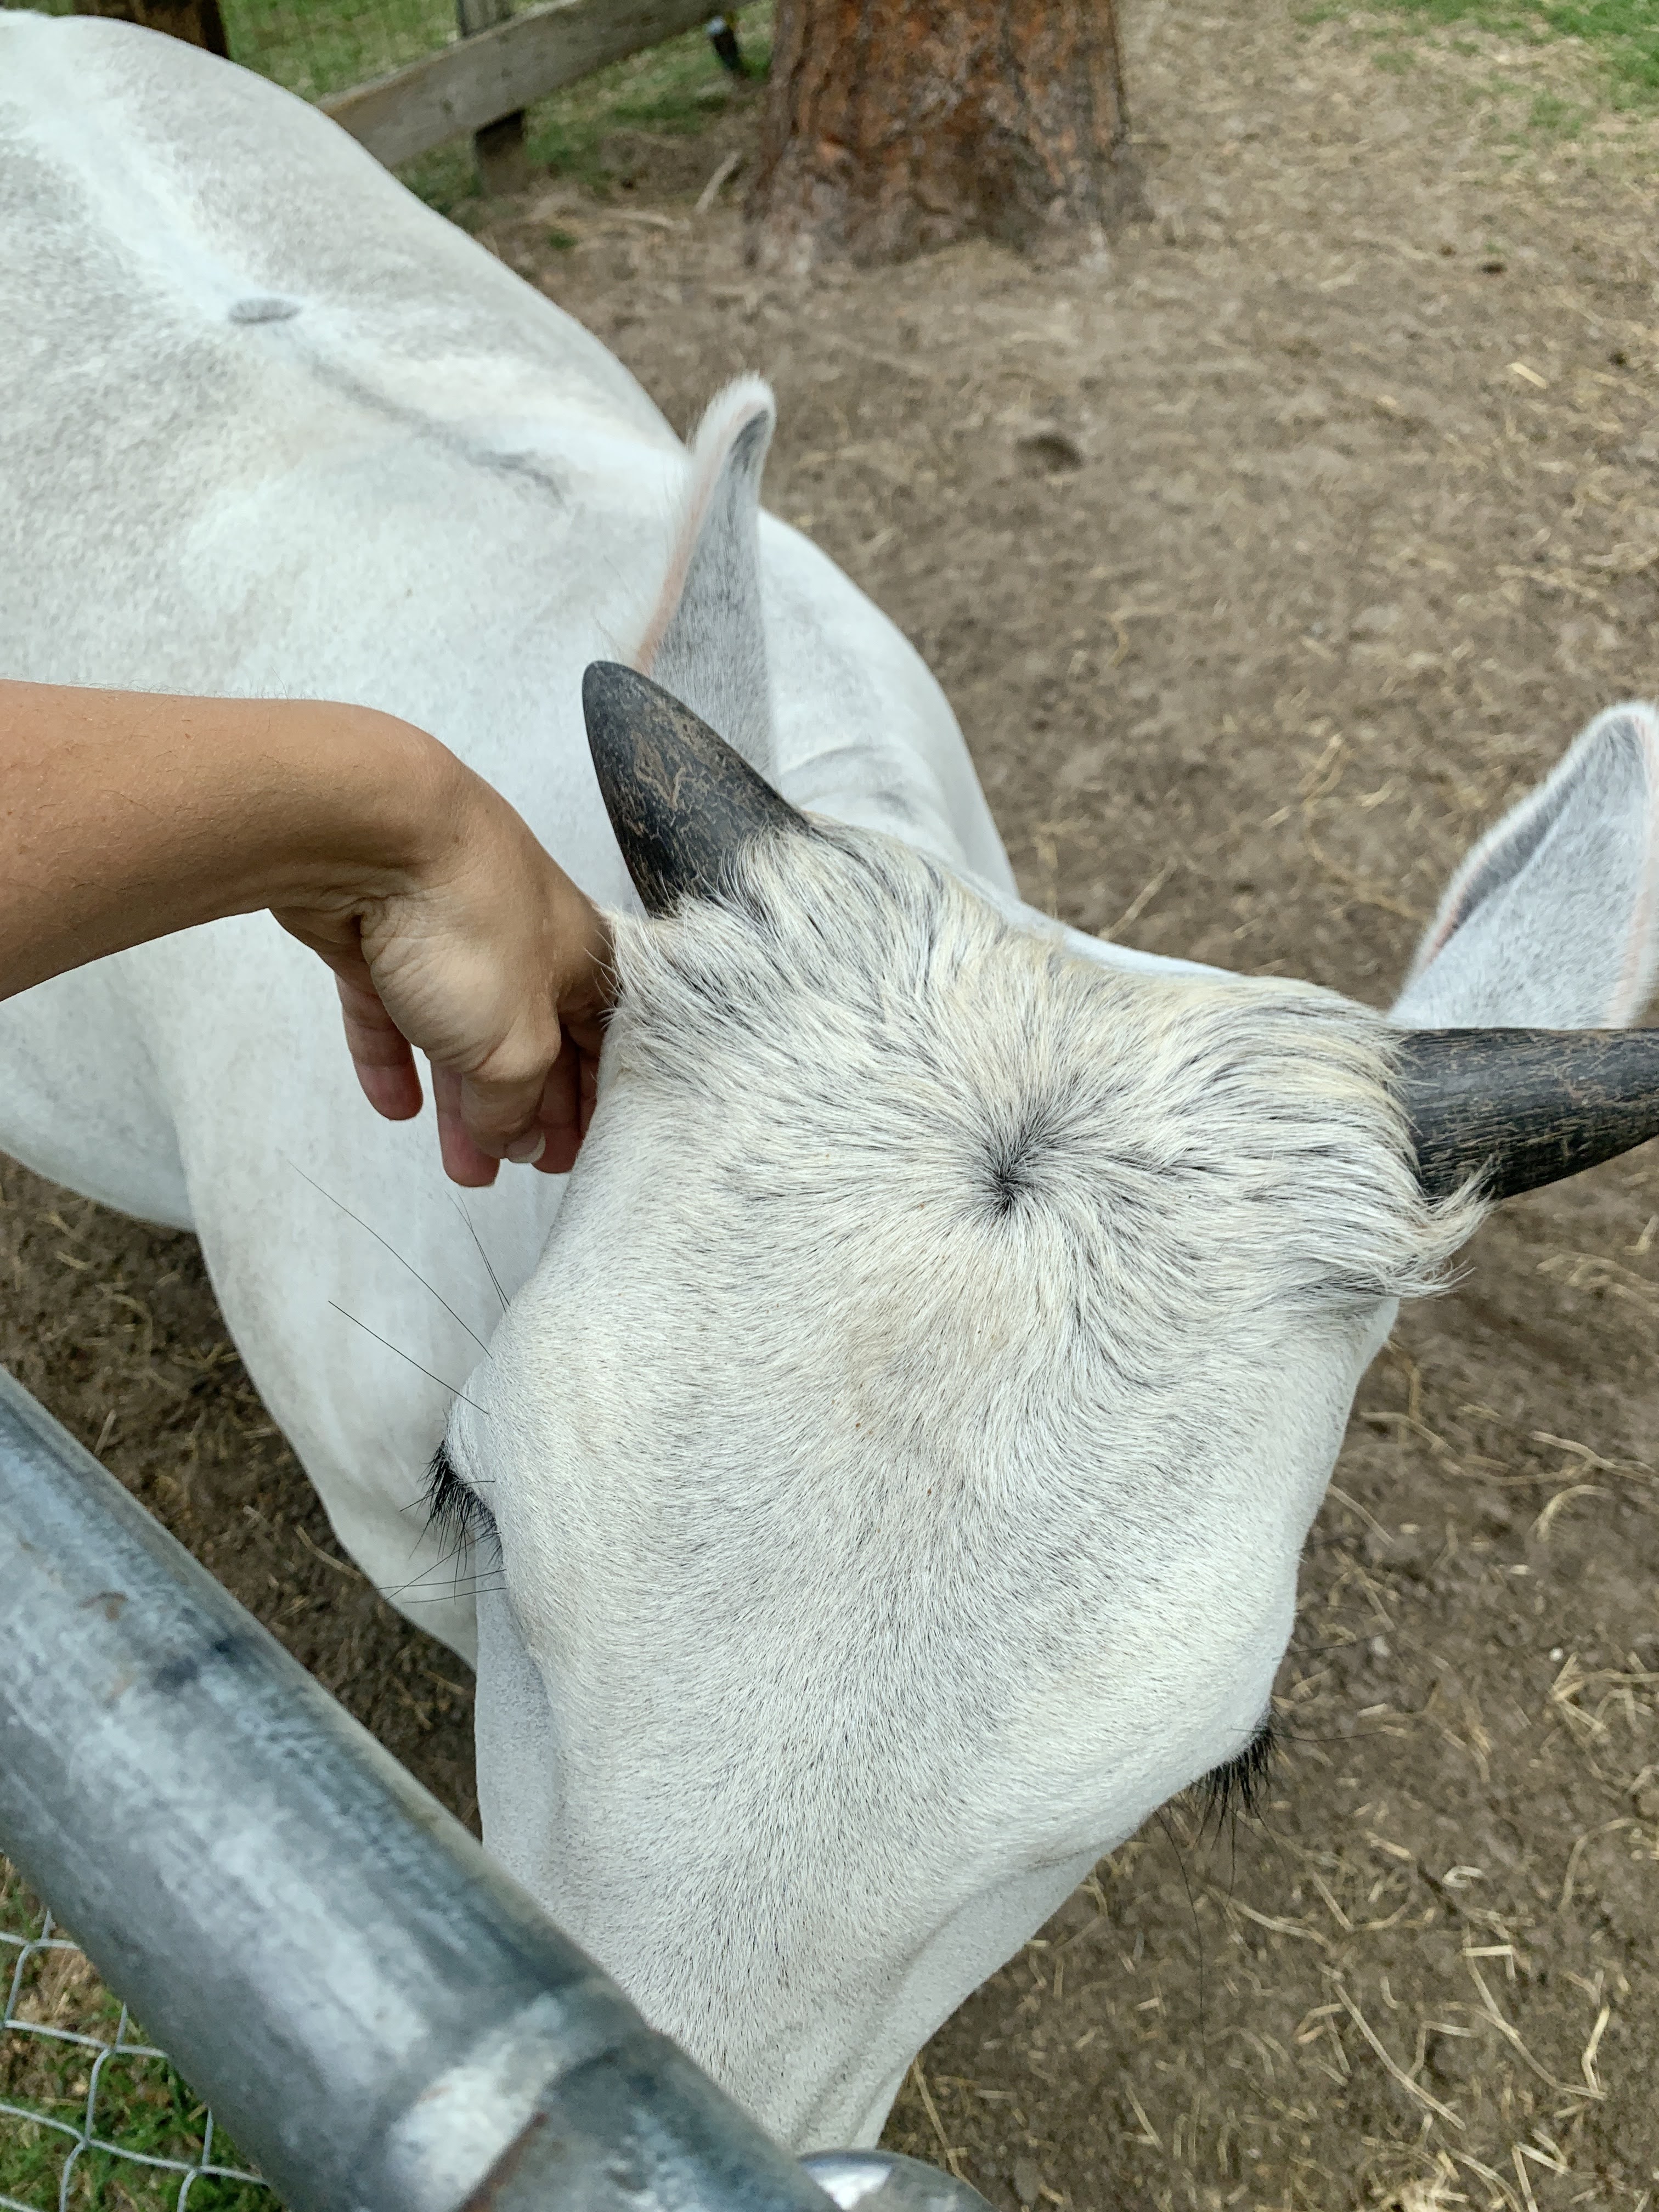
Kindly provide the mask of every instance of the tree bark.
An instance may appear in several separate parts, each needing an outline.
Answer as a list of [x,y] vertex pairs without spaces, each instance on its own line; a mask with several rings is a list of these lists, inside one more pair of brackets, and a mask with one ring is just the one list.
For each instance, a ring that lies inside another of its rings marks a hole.
[[766,267],[799,270],[841,255],[862,264],[890,263],[969,235],[986,235],[1025,249],[1052,238],[1094,241],[1143,205],[1129,147],[1115,0],[779,0],[760,160],[748,203],[751,254]]
[[222,58],[228,58],[228,46],[218,0],[75,0],[75,13],[129,21],[143,27],[155,28]]

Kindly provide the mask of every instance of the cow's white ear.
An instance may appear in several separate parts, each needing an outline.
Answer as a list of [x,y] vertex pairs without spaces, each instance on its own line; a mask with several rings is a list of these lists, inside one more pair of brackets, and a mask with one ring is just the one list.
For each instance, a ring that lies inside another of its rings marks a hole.
[[759,580],[758,518],[761,477],[775,420],[774,396],[763,380],[744,377],[726,388],[709,406],[691,442],[690,481],[664,587],[633,664],[688,706],[764,775],[773,769],[772,720]]
[[1508,812],[1469,854],[1450,883],[1392,1014],[1408,1027],[1533,1026],[1563,1029],[1624,1026],[1641,1014],[1659,973],[1659,715],[1650,705],[1633,702],[1606,710],[1586,728],[1546,782]]

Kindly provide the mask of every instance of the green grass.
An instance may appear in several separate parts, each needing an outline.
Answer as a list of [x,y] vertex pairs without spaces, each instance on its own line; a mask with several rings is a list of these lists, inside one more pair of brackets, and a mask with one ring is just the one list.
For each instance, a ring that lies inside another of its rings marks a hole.
[[[613,131],[636,130],[690,135],[702,129],[726,103],[731,83],[700,28],[636,54],[532,106],[526,114],[526,145],[530,161],[600,190],[605,182],[600,152],[603,139]],[[441,148],[398,172],[405,184],[446,213],[477,191],[470,145],[463,140]],[[769,3],[726,9],[738,27],[746,62],[757,79],[769,62],[773,9]]]
[[[387,73],[453,41],[456,34],[455,0],[220,0],[233,59],[309,99],[319,99]],[[702,126],[727,81],[701,28],[623,60],[538,104],[529,112],[532,157],[588,176],[597,175],[597,149],[605,131],[625,127],[691,132]],[[728,3],[724,11],[736,23],[750,70],[762,75],[769,55],[773,6]],[[74,0],[0,0],[0,6],[26,5],[46,13],[73,13]]]
[[1579,136],[1586,118],[1586,110],[1549,93],[1540,92],[1534,95],[1528,112],[1528,126],[1532,132],[1544,136],[1565,138]]
[[[220,0],[234,58],[307,98],[318,99],[388,72],[452,40],[455,33],[455,0]],[[629,129],[689,133],[700,130],[726,100],[730,82],[700,27],[623,60],[532,106],[526,118],[529,161],[592,185],[603,185],[600,143],[610,131]],[[405,183],[446,212],[477,191],[469,140],[439,148],[399,172]],[[725,10],[736,23],[751,72],[762,76],[769,57],[773,7],[740,3]]]
[[[455,34],[455,0],[220,0],[233,58],[308,99],[319,99],[389,72],[451,41]],[[731,83],[699,28],[614,64],[534,106],[527,112],[527,149],[532,162],[602,189],[605,179],[599,149],[607,133],[625,129],[692,134],[725,106]],[[398,172],[413,190],[446,213],[477,192],[470,140],[460,140],[438,149]],[[758,80],[769,60],[773,6],[728,3],[724,12],[736,23],[750,71]],[[70,13],[74,0],[0,0],[57,13]]]
[[313,100],[379,76],[451,41],[456,32],[454,0],[221,0],[233,59]]
[[[599,141],[610,131],[625,128],[691,134],[701,129],[724,102],[731,82],[701,29],[628,58],[530,110],[528,127],[531,158],[591,179],[598,177]],[[773,9],[769,5],[732,10],[750,70],[758,78],[769,63]]]
[[[1440,27],[1461,23],[1534,43],[1571,38],[1593,48],[1607,70],[1613,104],[1623,106],[1659,106],[1659,0],[1364,0],[1369,9]],[[1583,115],[1573,110],[1570,131],[1565,117],[1552,111],[1541,114],[1534,108],[1533,127],[1556,135],[1569,135],[1582,125]],[[1338,3],[1317,9],[1319,17],[1350,11]]]
[[[220,0],[232,58],[307,98],[316,99],[386,73],[452,40],[457,26],[454,0]],[[75,0],[0,0],[0,6],[26,6],[38,12],[63,15],[75,12]]]
[[[62,2176],[91,2115],[90,2134],[117,2148],[84,2148],[74,2159],[68,2202],[77,2212],[172,2212],[185,2175],[210,2157],[214,2166],[243,2167],[246,2164],[221,2130],[209,2136],[209,2117],[199,2100],[163,2057],[127,2046],[144,2044],[143,2033],[130,2021],[122,2036],[122,2008],[76,1951],[23,1949],[43,1932],[44,1912],[10,1867],[0,1859],[0,2009],[12,2015],[12,2025],[0,2027],[0,2103],[22,2110],[0,2113],[0,2194],[37,2212],[57,2212]],[[205,2173],[188,2185],[188,2212],[275,2212],[272,2194],[259,2183]],[[58,2036],[40,2033],[42,2024],[63,2031]]]

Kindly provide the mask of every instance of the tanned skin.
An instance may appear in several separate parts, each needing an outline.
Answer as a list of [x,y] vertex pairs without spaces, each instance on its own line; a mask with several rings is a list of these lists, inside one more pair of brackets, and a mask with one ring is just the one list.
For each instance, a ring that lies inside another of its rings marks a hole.
[[398,719],[362,708],[315,702],[219,700],[0,682],[0,998],[109,953],[226,915],[265,909],[333,970],[349,1046],[364,1094],[386,1118],[410,1119],[422,1104],[415,1049],[429,1060],[444,1165],[452,1180],[471,1188],[491,1183],[503,1158],[567,1172],[590,1116],[601,1032],[611,992],[609,933],[600,913],[548,855],[514,810],[435,738]]

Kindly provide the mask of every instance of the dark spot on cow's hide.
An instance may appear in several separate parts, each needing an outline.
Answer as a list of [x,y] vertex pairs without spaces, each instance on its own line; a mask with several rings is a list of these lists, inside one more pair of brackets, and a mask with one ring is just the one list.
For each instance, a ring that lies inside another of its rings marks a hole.
[[296,316],[301,310],[298,301],[277,296],[252,296],[234,301],[228,309],[228,319],[234,324],[250,325],[283,321]]

